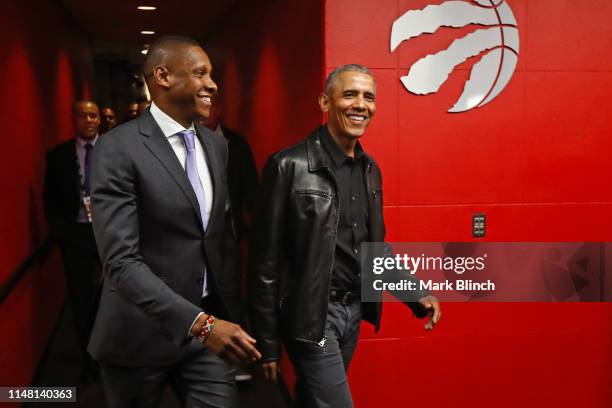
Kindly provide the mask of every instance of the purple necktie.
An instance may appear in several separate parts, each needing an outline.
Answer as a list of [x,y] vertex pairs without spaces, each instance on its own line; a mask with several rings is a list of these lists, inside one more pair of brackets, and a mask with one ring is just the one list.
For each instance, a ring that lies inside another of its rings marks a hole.
[[188,129],[177,133],[180,137],[181,136],[187,151],[186,158],[185,169],[189,180],[196,195],[199,206],[204,232],[206,231],[208,220],[206,213],[206,198],[202,183],[198,171],[197,166],[195,144],[195,131],[191,129]]
[[93,145],[89,143],[84,145],[86,152],[84,162],[83,179],[84,177],[83,187],[85,196],[90,196],[90,158],[91,150],[93,149]]
[[[206,213],[206,198],[201,180],[198,172],[197,165],[195,145],[195,131],[191,129],[189,129],[176,133],[181,137],[186,148],[186,158],[185,169],[191,185],[196,195],[199,206],[203,226],[203,230],[206,231],[208,220]],[[206,269],[202,278],[203,288],[202,298],[208,294],[207,287]]]

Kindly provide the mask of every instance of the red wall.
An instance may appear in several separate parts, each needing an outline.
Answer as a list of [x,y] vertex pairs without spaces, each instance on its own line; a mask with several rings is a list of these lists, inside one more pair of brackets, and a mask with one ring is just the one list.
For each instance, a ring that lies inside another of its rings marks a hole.
[[[418,96],[408,93],[399,80],[418,59],[447,47],[452,40],[476,29],[446,29],[403,43],[393,54],[388,50],[392,22],[406,11],[443,2],[432,0],[328,0],[325,9],[325,71],[345,63],[360,63],[372,68],[378,83],[377,115],[362,142],[382,166],[385,189],[385,215],[390,241],[471,241],[471,215],[476,212],[487,213],[487,241],[612,241],[612,171],[607,157],[612,149],[612,56],[610,50],[612,3],[605,0],[507,0],[519,24],[521,47],[517,70],[505,90],[486,106],[461,114],[446,113],[460,94],[474,60],[463,63],[436,95]],[[612,308],[610,304],[492,304],[445,304],[442,324],[428,334],[401,304],[386,304],[381,333],[376,335],[366,324],[349,377],[357,407],[444,406],[612,406]]]
[[270,154],[290,144],[302,139],[321,122],[317,100],[323,81],[323,38],[322,1],[296,1],[268,0],[256,2],[242,2],[242,7],[224,21],[223,30],[219,30],[219,36],[203,44],[212,58],[214,79],[219,81],[220,88],[224,94],[224,122],[230,127],[242,132],[248,140],[260,168]]
[[[46,228],[42,211],[41,192],[45,153],[51,146],[71,137],[70,109],[74,98],[89,97],[89,83],[92,71],[88,49],[78,33],[73,32],[70,27],[74,25],[57,7],[53,1],[40,1],[34,9],[26,2],[3,2],[0,18],[3,44],[0,48],[0,70],[3,74],[3,85],[0,89],[0,115],[4,134],[0,141],[3,159],[0,163],[0,179],[2,194],[0,205],[0,283],[5,283],[18,266],[46,237]],[[57,256],[53,254],[48,261],[29,270],[8,298],[0,306],[2,345],[0,349],[0,386],[29,385],[65,297],[63,276]]]

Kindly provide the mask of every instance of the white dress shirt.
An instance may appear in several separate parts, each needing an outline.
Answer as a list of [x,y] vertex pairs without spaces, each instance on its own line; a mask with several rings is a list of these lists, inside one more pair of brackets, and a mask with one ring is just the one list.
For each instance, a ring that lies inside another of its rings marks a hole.
[[[185,170],[186,162],[186,149],[183,140],[177,133],[187,129],[182,126],[156,106],[154,102],[151,104],[150,111],[153,117],[161,129],[170,144],[183,168]],[[211,176],[207,164],[203,148],[198,137],[195,138],[196,161],[198,172],[203,188],[206,200],[206,208],[205,208],[207,219],[210,219],[210,215],[212,207],[213,197],[213,192]],[[195,130],[193,122],[188,129]]]
[[[186,149],[182,137],[176,134],[187,129],[185,128],[165,113],[153,102],[150,107],[150,112],[170,144],[184,170],[186,163]],[[203,148],[197,136],[195,139],[196,161],[198,173],[204,190],[206,204],[205,208],[207,219],[210,219],[210,215],[213,201],[213,192],[211,176],[207,164]],[[208,296],[207,285],[204,285],[202,297]],[[188,129],[195,130],[193,122]]]

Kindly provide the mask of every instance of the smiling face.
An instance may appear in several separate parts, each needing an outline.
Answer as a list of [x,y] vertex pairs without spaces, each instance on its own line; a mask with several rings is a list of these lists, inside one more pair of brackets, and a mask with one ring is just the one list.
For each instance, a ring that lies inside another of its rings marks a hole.
[[212,104],[212,98],[218,89],[211,77],[212,66],[207,54],[199,46],[182,47],[181,52],[175,52],[168,64],[168,78],[167,97],[172,107],[173,118],[183,125],[186,126],[199,117],[208,118]]
[[328,114],[328,127],[333,136],[342,139],[358,139],[364,134],[376,110],[375,99],[376,95],[374,79],[369,74],[353,71],[346,71],[339,74],[335,79],[330,94],[322,94],[319,99],[320,109]]
[[98,133],[98,128],[100,124],[100,120],[99,109],[95,103],[87,101],[76,102],[73,107],[72,114],[73,124],[78,137],[86,141],[89,141],[95,138]]

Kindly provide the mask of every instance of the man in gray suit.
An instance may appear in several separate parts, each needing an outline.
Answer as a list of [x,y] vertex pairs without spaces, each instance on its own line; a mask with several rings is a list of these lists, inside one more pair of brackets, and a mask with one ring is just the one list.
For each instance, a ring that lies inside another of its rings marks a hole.
[[196,41],[183,37],[163,37],[150,47],[143,69],[153,103],[141,116],[108,132],[96,147],[93,166],[93,222],[95,235],[104,266],[104,283],[98,312],[89,344],[89,351],[99,363],[109,405],[113,407],[157,407],[163,384],[170,383],[186,407],[227,407],[235,404],[235,390],[232,363],[252,362],[260,357],[252,338],[233,322],[240,314],[239,282],[221,275],[221,240],[224,227],[227,196],[226,165],[227,150],[224,141],[193,121],[200,117],[207,117],[217,88],[211,77],[212,66],[206,53]]

